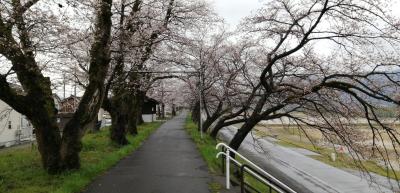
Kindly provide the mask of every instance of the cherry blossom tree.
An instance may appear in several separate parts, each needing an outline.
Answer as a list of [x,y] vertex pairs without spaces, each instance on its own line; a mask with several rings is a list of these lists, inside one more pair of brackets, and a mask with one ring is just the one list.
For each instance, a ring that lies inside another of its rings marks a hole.
[[[51,21],[57,21],[57,14],[53,14],[54,6],[60,7],[58,4],[47,3],[37,0],[24,1],[17,0],[13,1],[1,1],[0,34],[0,52],[11,64],[10,70],[0,76],[0,99],[4,101],[17,111],[27,116],[35,128],[38,148],[42,158],[43,167],[50,173],[55,173],[67,169],[75,169],[80,167],[79,154],[81,147],[81,140],[85,128],[97,113],[100,107],[104,93],[104,81],[109,64],[109,48],[111,25],[111,0],[96,1],[96,7],[95,11],[96,18],[93,31],[94,40],[90,49],[90,66],[88,83],[80,104],[76,112],[64,128],[57,127],[57,112],[54,102],[50,78],[45,76],[39,63],[39,56],[38,51],[51,50],[53,44],[47,45],[48,41],[56,37],[55,34],[64,31],[52,31]],[[15,74],[23,90],[21,94],[10,86],[8,76]],[[40,32],[49,30],[49,34]],[[62,129],[63,135],[59,134]]]

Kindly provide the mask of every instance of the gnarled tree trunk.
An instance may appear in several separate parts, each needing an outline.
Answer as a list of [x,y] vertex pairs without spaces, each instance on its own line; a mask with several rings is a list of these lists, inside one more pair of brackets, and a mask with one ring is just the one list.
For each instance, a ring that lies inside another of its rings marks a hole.
[[237,132],[229,144],[230,147],[236,150],[238,150],[238,149],[243,141],[247,135],[253,128],[258,122],[258,120],[254,119],[251,119],[247,120]]
[[111,18],[112,14],[111,12],[112,0],[102,0],[100,3],[100,8],[98,9],[95,27],[94,40],[93,44],[91,45],[90,56],[89,83],[77,109],[72,118],[66,125],[63,131],[63,135],[61,147],[61,157],[63,161],[63,166],[67,169],[76,169],[80,168],[79,154],[82,148],[81,140],[87,126],[97,115],[103,100],[105,92],[104,84],[110,61],[110,51],[111,29],[112,23]]
[[110,113],[112,124],[110,128],[110,138],[114,143],[122,146],[128,144],[128,140],[126,138],[126,133],[128,129],[129,109],[129,105],[126,104],[128,99],[129,98],[125,97],[121,92],[121,95],[115,96],[110,99],[109,98],[105,98],[102,105],[104,109]]
[[[57,173],[63,170],[61,160],[60,150],[61,144],[61,137],[59,129],[57,123],[57,111],[54,107],[54,101],[50,88],[50,82],[47,78],[41,77],[43,78],[42,83],[39,87],[43,87],[32,92],[26,97],[31,97],[36,99],[30,101],[30,105],[26,106],[25,108],[29,109],[30,113],[26,114],[35,129],[36,140],[38,145],[38,149],[40,153],[42,159],[42,165],[47,172],[51,174]],[[47,104],[46,106],[42,104]]]
[[137,125],[140,125],[144,123],[143,117],[142,114],[143,108],[145,97],[145,92],[141,91],[137,91],[136,100],[136,107],[137,121]]
[[112,141],[117,144],[120,145],[124,145],[128,144],[128,140],[126,138],[126,133],[128,129],[128,113],[127,106],[123,103],[119,103],[121,104],[116,105],[116,110],[112,111],[110,114],[112,118],[112,123],[110,135]]
[[215,126],[212,130],[210,134],[211,137],[215,139],[216,139],[218,133],[224,126],[225,119],[224,118],[220,118],[222,119],[218,120],[217,124]]
[[11,87],[7,80],[7,75],[0,75],[0,98],[14,109],[22,114],[26,115],[35,128],[35,132],[42,163],[44,169],[50,173],[57,173],[62,170],[60,150],[61,138],[56,120],[57,113],[54,102],[50,79],[42,74],[41,70],[35,60],[34,47],[27,25],[25,21],[24,14],[30,7],[34,5],[37,1],[32,1],[23,5],[22,6],[21,1],[12,1],[12,11],[13,17],[10,23],[4,23],[4,19],[0,19],[0,54],[10,61],[19,81],[22,85],[23,91]]
[[128,115],[128,132],[132,135],[136,135],[138,134],[137,125],[137,117],[138,117],[137,113],[138,113],[135,107],[137,102],[136,97],[134,94],[130,94],[129,98],[130,103],[130,107]]
[[193,121],[194,122],[198,124],[200,119],[200,105],[199,101],[196,101],[194,105],[192,106],[191,117]]
[[220,119],[219,119],[217,123],[212,130],[210,134],[211,137],[215,139],[216,139],[218,133],[222,128],[232,125],[240,123],[245,122],[245,119],[240,119],[229,121],[227,121],[228,119],[224,117]]
[[214,112],[213,112],[211,116],[208,116],[206,120],[203,125],[203,132],[207,132],[209,128],[212,124],[213,123],[225,112],[223,111],[222,110],[223,105],[222,101],[220,101],[217,107]]

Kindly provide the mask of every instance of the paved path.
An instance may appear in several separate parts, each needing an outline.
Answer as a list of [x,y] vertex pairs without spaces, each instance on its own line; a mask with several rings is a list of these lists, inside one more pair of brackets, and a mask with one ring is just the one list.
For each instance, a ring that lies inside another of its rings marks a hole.
[[86,193],[209,193],[208,184],[211,178],[206,165],[191,139],[183,128],[185,120],[186,114],[184,113],[163,124],[157,131],[156,130],[140,148],[131,155],[121,161],[104,175],[98,178],[87,188]]
[[[391,193],[393,192],[386,187],[379,186],[374,183],[371,184],[368,180],[331,166],[311,158],[291,149],[277,145],[269,140],[265,139],[260,139],[254,140],[251,136],[247,136],[245,140],[239,149],[240,152],[251,160],[258,164],[277,178],[284,182],[299,193],[381,193]],[[236,131],[236,127],[229,127],[220,131],[219,136],[223,141],[230,141]]]

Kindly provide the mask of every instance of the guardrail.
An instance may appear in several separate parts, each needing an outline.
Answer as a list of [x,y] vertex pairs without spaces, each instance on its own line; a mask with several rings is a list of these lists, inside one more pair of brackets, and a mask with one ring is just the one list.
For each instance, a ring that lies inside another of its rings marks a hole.
[[[226,189],[230,189],[230,175],[231,177],[230,171],[231,161],[235,165],[240,168],[240,178],[241,192],[244,193],[246,187],[251,189],[254,191],[259,192],[249,185],[251,184],[246,183],[244,177],[246,173],[269,187],[269,191],[272,192],[272,190],[279,193],[298,193],[292,189],[258,166],[236,151],[224,143],[220,143],[216,145],[216,149],[222,148],[221,150],[216,156],[218,159],[220,156],[224,156],[222,160],[223,166],[223,170],[225,166],[226,184]],[[241,164],[238,160],[231,156],[232,155],[237,156],[241,158],[245,162]]]

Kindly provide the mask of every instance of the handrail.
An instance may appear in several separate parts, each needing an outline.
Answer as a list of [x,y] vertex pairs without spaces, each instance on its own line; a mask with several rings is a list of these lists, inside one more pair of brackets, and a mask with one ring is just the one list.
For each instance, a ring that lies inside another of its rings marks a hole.
[[[261,173],[249,166],[245,164],[242,164],[240,168],[241,169],[242,177],[242,183],[244,183],[244,173],[245,171],[251,174],[256,178],[265,184],[272,188],[276,191],[285,193],[285,191],[275,185],[274,182],[271,182],[262,178],[261,176],[264,176]],[[244,188],[243,186],[242,189]],[[244,192],[243,190],[242,192]]]
[[[230,156],[230,152],[238,156],[246,162],[248,166],[244,168],[245,170],[251,174],[256,178],[261,181],[272,187],[278,191],[284,193],[298,193],[292,189],[282,182],[277,179],[273,176],[261,168],[233,149],[224,143],[220,143],[216,145],[216,149],[219,149],[221,146],[225,148],[226,152],[219,152],[216,156],[218,159],[220,155],[225,155],[226,161],[226,175],[227,179],[226,184],[226,188],[228,189],[230,188],[230,184],[229,177],[230,179],[229,169],[229,165],[231,159],[233,161],[240,166],[242,166],[243,165],[234,158]],[[272,184],[263,179],[260,175],[256,173],[258,171],[261,175],[265,175],[272,183]],[[248,167],[252,167],[249,170]],[[253,171],[251,170],[255,170],[256,172]]]

